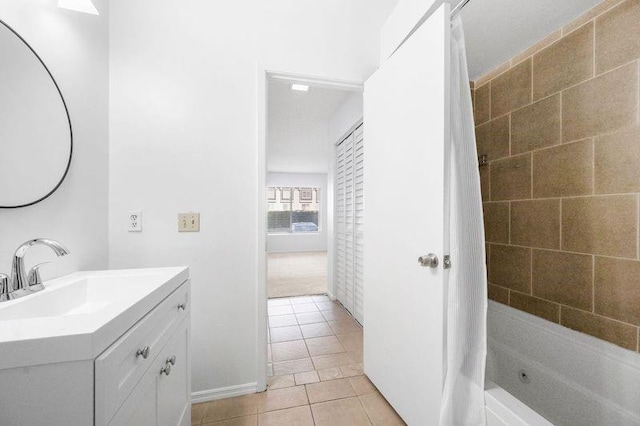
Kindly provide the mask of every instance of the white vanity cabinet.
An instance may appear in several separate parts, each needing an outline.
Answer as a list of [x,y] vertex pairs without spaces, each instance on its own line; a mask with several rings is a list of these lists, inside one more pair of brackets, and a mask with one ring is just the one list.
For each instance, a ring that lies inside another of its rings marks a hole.
[[190,425],[190,369],[189,284],[185,283],[148,314],[95,360],[95,426],[110,425]]
[[[158,268],[144,270],[104,271],[76,273],[52,282],[40,293],[0,305],[0,426],[58,425],[62,426],[109,425],[154,426],[190,426],[191,405],[190,336],[190,284],[188,268]],[[65,303],[74,310],[55,316],[45,316],[41,307],[55,304],[58,312]],[[107,300],[104,304],[92,304],[84,301]],[[76,306],[83,306],[79,314]]]
[[[149,369],[107,425],[172,425],[190,425],[190,392],[188,359],[189,355],[189,329],[186,324],[182,324],[176,331],[164,349],[151,364]],[[175,364],[172,364],[169,371],[167,371],[167,360],[175,357]],[[100,421],[95,424],[106,424]]]

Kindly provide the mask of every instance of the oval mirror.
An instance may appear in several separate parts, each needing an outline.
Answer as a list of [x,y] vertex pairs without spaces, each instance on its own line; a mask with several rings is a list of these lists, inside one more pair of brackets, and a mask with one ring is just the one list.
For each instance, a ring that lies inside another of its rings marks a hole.
[[66,176],[70,165],[72,154],[72,128],[66,105],[57,83],[44,63],[27,42],[7,24],[0,20],[0,208],[13,208],[29,206],[45,199],[56,191]]

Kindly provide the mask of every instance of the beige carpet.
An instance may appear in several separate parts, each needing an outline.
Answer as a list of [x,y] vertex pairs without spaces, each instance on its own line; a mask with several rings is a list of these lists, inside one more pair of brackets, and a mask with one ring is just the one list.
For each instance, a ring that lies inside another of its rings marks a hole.
[[327,291],[327,252],[306,252],[304,253],[273,253],[268,255],[268,298],[306,295],[325,294]]

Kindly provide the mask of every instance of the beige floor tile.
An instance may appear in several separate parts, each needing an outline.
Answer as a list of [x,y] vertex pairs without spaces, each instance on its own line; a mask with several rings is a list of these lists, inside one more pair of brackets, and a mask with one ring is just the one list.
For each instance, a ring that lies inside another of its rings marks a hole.
[[239,417],[231,419],[220,421],[205,423],[202,425],[211,426],[256,426],[258,423],[258,416],[256,415],[249,416]]
[[354,363],[353,359],[346,353],[341,353],[337,354],[318,356],[313,356],[312,359],[316,370],[324,369],[332,367],[337,367],[345,365],[349,365]]
[[201,421],[203,417],[207,407],[207,403],[201,403],[197,404],[193,404],[191,410],[191,424],[194,425],[200,425]]
[[379,426],[406,425],[403,421],[383,397],[378,392],[360,396],[360,400],[369,418],[374,426],[381,425]]
[[292,314],[294,313],[293,308],[291,305],[281,305],[283,306],[278,306],[268,307],[268,315],[270,316],[274,316]]
[[289,298],[271,298],[273,299],[268,299],[268,307],[283,306],[287,306],[291,304]]
[[[361,332],[362,328],[352,319],[345,319],[347,320],[328,321],[330,326],[334,331],[336,335]],[[273,340],[273,334],[272,337]]]
[[279,362],[298,359],[307,358],[309,357],[309,352],[307,351],[307,347],[304,340],[297,340],[295,341],[291,341],[279,343],[272,343],[271,345],[272,357],[274,362]]
[[305,341],[309,350],[311,356],[327,355],[345,352],[344,348],[339,341],[336,336],[328,336],[326,337],[321,337],[306,339]]
[[359,350],[361,351],[349,351],[348,354],[354,363],[358,363],[362,364],[363,362],[363,351]]
[[362,375],[364,374],[363,368],[363,364],[357,363],[359,364],[354,364],[340,367],[344,377],[350,377]]
[[322,369],[318,370],[318,374],[319,376],[321,381],[324,381],[338,379],[343,377],[342,372],[339,367],[332,367],[330,368]]
[[330,336],[334,335],[333,329],[326,322],[317,323],[301,325],[300,328],[304,338],[306,339],[318,337]]
[[342,321],[351,319],[350,315],[345,311],[340,309],[335,309],[337,310],[322,310],[321,312],[324,318],[328,321]]
[[274,328],[270,329],[271,343],[278,343],[288,341],[299,340],[303,339],[299,326],[291,326],[287,327],[282,327]]
[[311,405],[311,408],[316,426],[361,426],[370,425],[366,414],[358,398],[350,398],[320,403]]
[[309,371],[311,372],[298,373],[294,375],[296,385],[302,385],[314,383],[321,381],[319,379],[318,373],[315,371]]
[[306,391],[304,386],[295,386],[293,387],[285,388],[274,390],[270,390],[261,394],[260,395],[258,407],[258,412],[261,413],[295,407],[309,404]]
[[358,332],[344,334],[337,335],[338,340],[339,339],[346,351],[363,351],[363,336],[361,331]]
[[302,406],[298,407],[264,413],[260,414],[258,422],[259,426],[313,426],[314,424],[313,418],[311,412],[310,406]]
[[307,392],[310,403],[315,403],[338,399],[346,398],[356,396],[356,394],[348,379],[338,379],[336,380],[327,381],[306,385]]
[[300,325],[316,323],[322,323],[327,321],[325,319],[320,312],[309,312],[307,313],[299,313],[295,315]]
[[258,393],[219,400],[206,403],[206,408],[203,416],[202,423],[217,421],[252,415],[257,413],[259,398]]
[[273,363],[273,375],[275,376],[286,375],[310,371],[312,371],[315,369],[313,364],[310,358],[303,359]]
[[294,374],[287,374],[289,375],[275,376],[270,378],[269,383],[269,389],[271,390],[295,386]]
[[291,326],[295,326],[299,324],[298,323],[295,315],[291,314],[292,315],[285,315],[273,316],[269,317],[269,327],[272,328]]
[[302,313],[315,312],[319,311],[315,303],[305,303],[307,304],[303,304],[293,305],[293,309],[295,313]]
[[296,296],[298,297],[293,297],[289,298],[289,300],[292,305],[309,304],[314,303],[314,302],[311,296]]
[[311,296],[313,301],[316,303],[332,302],[331,301],[331,299],[326,295],[319,295],[315,296]]
[[378,391],[373,384],[364,374],[360,376],[355,376],[348,379],[355,391],[357,395],[366,395],[371,393],[375,393]]
[[341,310],[344,308],[342,308],[336,303],[329,301],[322,301],[324,302],[315,301],[316,304],[321,311],[325,311],[329,310],[330,311],[337,310]]

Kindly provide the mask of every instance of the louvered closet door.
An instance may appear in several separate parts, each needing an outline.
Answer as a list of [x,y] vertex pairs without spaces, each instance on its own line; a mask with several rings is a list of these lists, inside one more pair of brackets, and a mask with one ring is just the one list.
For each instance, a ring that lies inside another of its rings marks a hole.
[[354,287],[355,297],[353,315],[362,325],[364,322],[363,308],[364,292],[363,267],[363,240],[364,234],[363,230],[364,212],[364,150],[363,127],[361,124],[354,132],[354,235],[355,239],[353,260],[355,269],[354,274]]
[[335,296],[342,304],[346,297],[346,226],[345,203],[345,149],[346,145],[344,141],[336,147],[336,158],[337,162],[336,166],[335,193],[335,224],[334,228],[336,233],[335,238],[335,289],[336,293]]
[[340,143],[336,149],[336,185],[335,216],[336,220],[335,259],[335,271],[336,297],[343,305],[359,322],[363,324],[363,302],[364,298],[363,283],[363,249],[362,245],[363,235],[364,204],[363,177],[364,153],[363,127],[361,124],[357,129]]
[[345,291],[345,298],[342,302],[346,309],[353,314],[354,310],[355,294],[354,276],[355,274],[355,264],[353,255],[355,250],[354,225],[354,195],[355,191],[354,184],[354,135],[352,134],[345,142],[345,222],[346,226],[345,245],[345,264],[346,268]]

